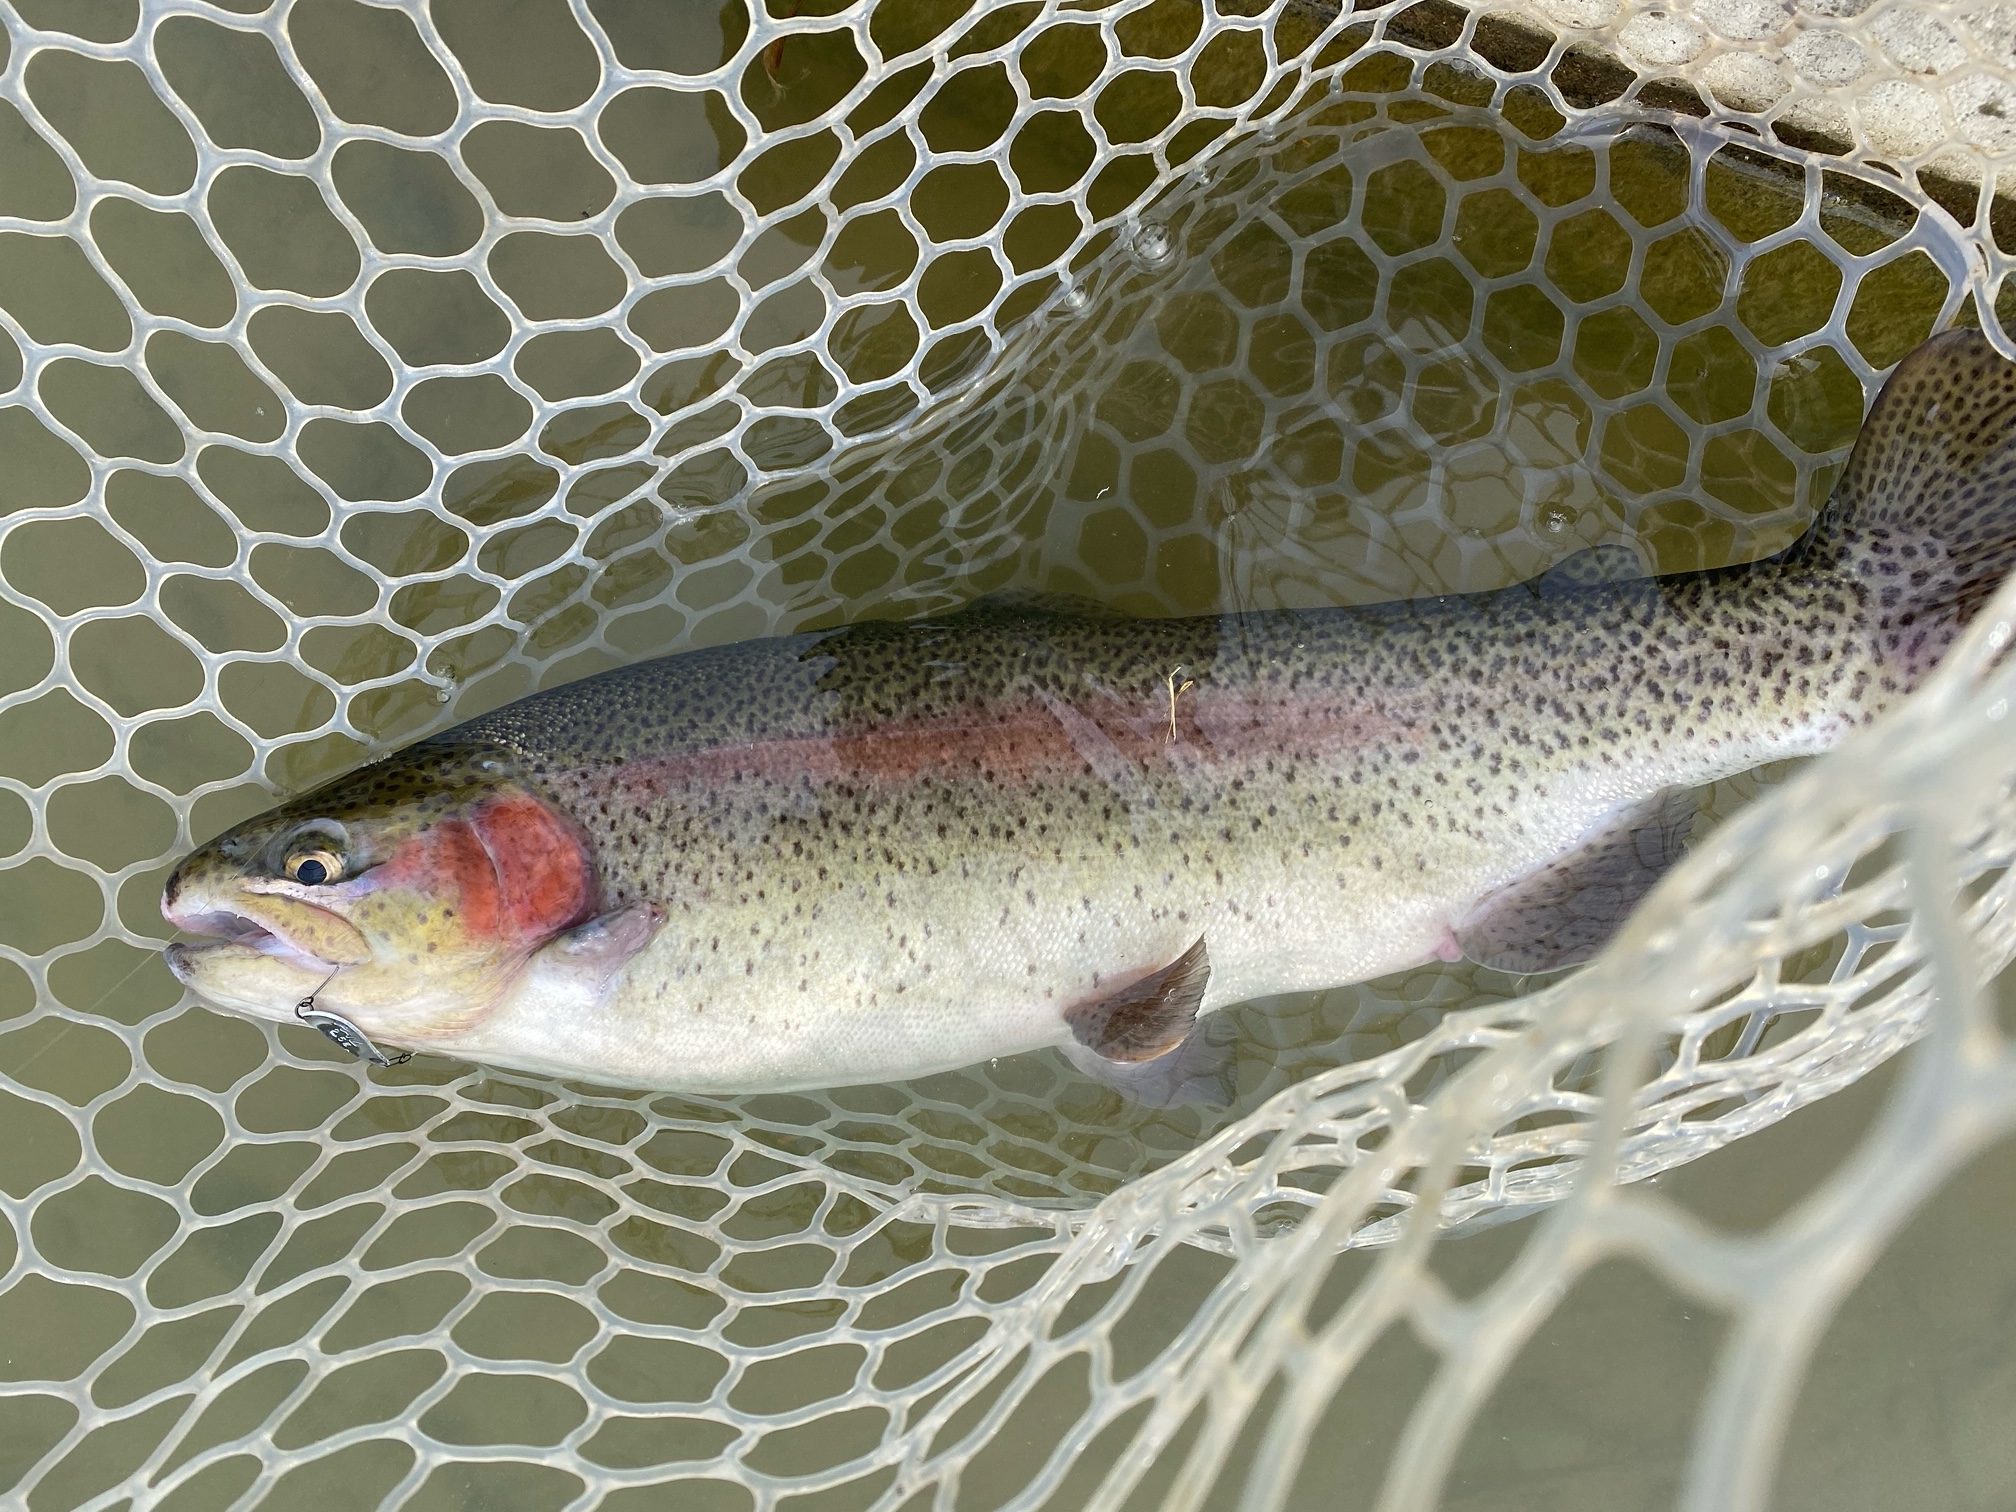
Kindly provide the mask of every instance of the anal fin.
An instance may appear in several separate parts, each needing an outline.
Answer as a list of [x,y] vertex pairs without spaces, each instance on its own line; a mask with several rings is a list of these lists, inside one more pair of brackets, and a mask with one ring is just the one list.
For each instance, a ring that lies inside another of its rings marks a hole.
[[1175,961],[1111,993],[1067,1009],[1064,1015],[1076,1041],[1064,1051],[1074,1065],[1141,1102],[1157,1106],[1186,1101],[1228,1102],[1230,1098],[1230,1038],[1210,1034],[1198,1027],[1198,1014],[1211,971],[1202,936]]
[[1454,931],[1466,957],[1482,965],[1511,973],[1545,973],[1574,967],[1592,958],[1683,851],[1696,814],[1696,797],[1690,790],[1672,790],[1624,812],[1573,853],[1486,898]]

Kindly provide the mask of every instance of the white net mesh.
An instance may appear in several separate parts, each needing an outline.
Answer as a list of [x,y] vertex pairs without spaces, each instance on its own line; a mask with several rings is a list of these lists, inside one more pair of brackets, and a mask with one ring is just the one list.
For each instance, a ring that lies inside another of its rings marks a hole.
[[[1801,1368],[1836,1305],[1914,1205],[2016,1118],[2016,1071],[1981,988],[2009,957],[2006,600],[1898,721],[1744,810],[1594,969],[1527,998],[1507,979],[1441,970],[1242,1012],[1241,1104],[1219,1120],[1128,1110],[1045,1055],[895,1088],[724,1100],[615,1095],[429,1060],[366,1076],[305,1031],[271,1031],[189,1005],[154,958],[159,880],[178,851],[296,787],[446,720],[620,659],[867,613],[938,609],[1012,581],[1090,592],[1140,611],[1344,602],[1503,584],[1591,541],[1631,540],[1662,570],[1741,560],[1786,543],[1823,499],[1876,381],[1915,341],[1971,311],[1993,330],[2015,313],[2016,33],[2008,7],[1588,3],[1530,9],[1217,3],[660,3],[12,0],[0,92],[0,1492],[30,1507],[1190,1506],[1434,1502],[1476,1414],[1578,1278],[1623,1255],[1724,1316],[1725,1351],[1693,1425],[1688,1507],[1761,1506]],[[1634,1186],[1858,1079],[1930,1026],[1866,1141],[1778,1222],[1737,1234]],[[1470,1220],[1548,1205],[1489,1284],[1459,1296],[1419,1209]]]

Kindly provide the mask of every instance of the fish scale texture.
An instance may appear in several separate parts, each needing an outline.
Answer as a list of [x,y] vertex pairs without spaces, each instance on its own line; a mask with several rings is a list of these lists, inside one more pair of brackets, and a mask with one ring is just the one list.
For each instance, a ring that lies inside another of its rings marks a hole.
[[[1909,708],[1731,820],[1592,970],[1546,989],[1437,969],[1240,1013],[1239,1103],[1222,1114],[1132,1110],[1043,1055],[890,1087],[724,1100],[607,1092],[429,1059],[366,1074],[306,1029],[271,1031],[185,1002],[158,960],[158,889],[173,856],[286,792],[533,689],[671,648],[948,608],[1018,582],[1157,613],[1360,603],[1522,582],[1581,546],[1629,541],[1663,572],[1754,560],[1795,539],[1827,493],[1879,377],[1932,330],[2012,318],[2005,188],[2016,169],[2016,75],[2006,6],[1553,2],[1539,9],[1139,3],[733,5],[690,27],[620,0],[366,3],[17,4],[0,26],[0,1340],[0,1496],[28,1507],[1282,1506],[1324,1491],[1325,1407],[1354,1403],[1392,1444],[1347,1477],[1369,1505],[1431,1507],[1478,1409],[1576,1278],[1623,1252],[1726,1322],[1726,1350],[1690,1427],[1689,1508],[1761,1507],[1805,1358],[1851,1282],[1834,1257],[1871,1252],[2016,1112],[2016,1071],[1981,987],[2009,956],[2006,599]],[[1566,1202],[1578,1179],[1663,1173],[1852,1083],[1914,1041],[1872,1134],[1773,1227],[1724,1233],[1641,1185]],[[1533,1259],[1467,1302],[1438,1282],[1412,1214],[1458,1223],[1533,1210]],[[1404,1319],[1438,1365],[1396,1392],[1377,1342]]]

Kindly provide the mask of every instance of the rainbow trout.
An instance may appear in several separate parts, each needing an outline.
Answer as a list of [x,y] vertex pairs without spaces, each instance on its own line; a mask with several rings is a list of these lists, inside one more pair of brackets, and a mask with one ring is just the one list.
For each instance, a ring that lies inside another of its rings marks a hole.
[[1671,860],[1685,826],[1673,795],[1770,760],[1818,752],[1894,703],[1923,677],[2016,556],[2016,369],[1977,335],[1957,331],[1921,346],[1885,385],[1829,509],[1796,548],[1758,565],[1655,580],[1599,581],[1572,562],[1531,586],[1366,609],[1140,621],[987,606],[931,621],[869,624],[675,655],[538,694],[427,739],[230,830],[184,858],[165,885],[166,918],[202,940],[167,947],[174,973],[212,1003],[283,1022],[301,1015],[374,1060],[377,1040],[526,1069],[673,1090],[777,1089],[903,1078],[1051,1045],[1151,1101],[1189,1093],[1210,1076],[1198,1015],[1254,996],[1337,985],[1459,956],[1518,971],[1551,971],[1586,959]]

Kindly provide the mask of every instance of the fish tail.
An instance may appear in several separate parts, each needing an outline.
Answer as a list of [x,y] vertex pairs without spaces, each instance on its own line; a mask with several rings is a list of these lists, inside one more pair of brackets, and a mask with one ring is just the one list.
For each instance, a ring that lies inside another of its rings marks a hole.
[[1954,330],[1920,344],[1890,375],[1873,406],[1825,515],[1797,551],[1810,562],[1860,581],[1874,612],[1877,649],[1886,663],[1916,673],[1930,665],[2016,566],[2016,363],[2002,356],[1978,330]]

